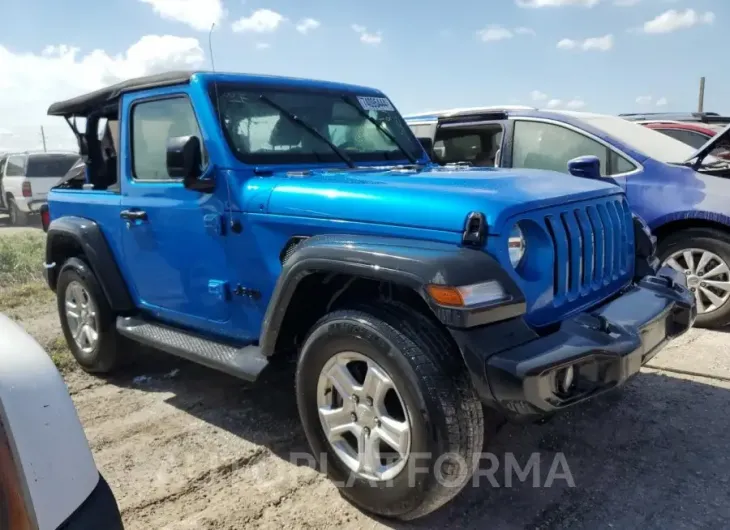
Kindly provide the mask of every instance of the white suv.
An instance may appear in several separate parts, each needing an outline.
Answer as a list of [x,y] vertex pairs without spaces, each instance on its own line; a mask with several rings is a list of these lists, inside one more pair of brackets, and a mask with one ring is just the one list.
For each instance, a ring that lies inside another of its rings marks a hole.
[[49,190],[61,179],[80,157],[77,153],[61,151],[57,152],[35,152],[13,153],[6,154],[0,157],[0,213],[8,213],[11,225],[22,225],[27,223],[29,215],[38,213],[42,205],[46,203],[46,197]]

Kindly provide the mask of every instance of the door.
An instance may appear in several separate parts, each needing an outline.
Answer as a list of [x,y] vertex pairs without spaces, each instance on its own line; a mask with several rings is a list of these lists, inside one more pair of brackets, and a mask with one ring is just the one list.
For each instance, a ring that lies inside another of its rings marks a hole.
[[[163,96],[155,98],[126,97],[122,111],[125,116],[121,150],[132,155],[122,159],[122,209],[119,222],[123,224],[124,272],[139,306],[161,320],[225,336],[230,335],[230,310],[226,279],[227,266],[221,227],[226,187],[217,183],[214,193],[204,193],[184,188],[181,180],[170,179],[166,165],[166,146],[169,137],[195,135],[202,139],[200,128],[190,100],[185,94],[162,92]],[[207,170],[207,154],[203,146],[203,160]]]
[[626,177],[641,170],[641,168],[610,147],[572,128],[549,122],[521,120],[513,121],[512,145],[503,156],[504,167],[521,168],[544,169],[568,173],[568,161],[579,156],[592,155],[599,159],[601,166],[601,175],[612,180],[626,190]]

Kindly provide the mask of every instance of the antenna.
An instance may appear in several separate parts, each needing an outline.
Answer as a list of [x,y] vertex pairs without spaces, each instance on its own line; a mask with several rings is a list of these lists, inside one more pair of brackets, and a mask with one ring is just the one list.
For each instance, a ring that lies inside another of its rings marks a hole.
[[[217,80],[213,79],[213,84],[215,99],[214,104],[216,111],[219,128],[224,126],[220,109],[220,101]],[[209,50],[212,72],[216,73],[213,49],[212,41],[212,37],[215,26],[215,22],[213,22],[209,32]],[[230,184],[227,171],[223,171],[226,186],[229,210],[232,210],[232,197]],[[229,217],[229,226],[234,233],[240,233],[242,228],[240,221],[234,219],[231,214]]]
[[213,50],[212,41],[212,34],[215,27],[215,21],[211,26],[209,33],[209,51],[212,69],[213,72],[215,72],[215,66]]

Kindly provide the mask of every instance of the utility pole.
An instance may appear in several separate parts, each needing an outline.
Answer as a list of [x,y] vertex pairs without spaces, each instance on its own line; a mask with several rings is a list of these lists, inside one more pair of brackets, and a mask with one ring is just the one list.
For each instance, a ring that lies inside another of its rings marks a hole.
[[43,144],[43,148],[44,152],[47,152],[46,141],[46,139],[43,126],[41,126],[41,132]]
[[704,108],[704,102],[705,82],[705,78],[704,76],[700,78],[699,98],[698,109],[698,113],[702,113]]

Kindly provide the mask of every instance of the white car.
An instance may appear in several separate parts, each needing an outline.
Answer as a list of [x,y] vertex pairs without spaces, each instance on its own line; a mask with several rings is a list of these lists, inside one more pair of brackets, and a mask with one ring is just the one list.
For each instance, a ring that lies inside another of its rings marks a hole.
[[68,171],[80,157],[78,153],[58,151],[60,152],[35,152],[9,153],[0,157],[0,213],[8,213],[11,225],[22,225],[27,223],[29,215],[39,213],[41,206],[46,203],[47,193]]
[[121,516],[113,493],[98,471],[76,411],[63,380],[47,353],[13,321],[0,314],[0,530],[123,530]]

